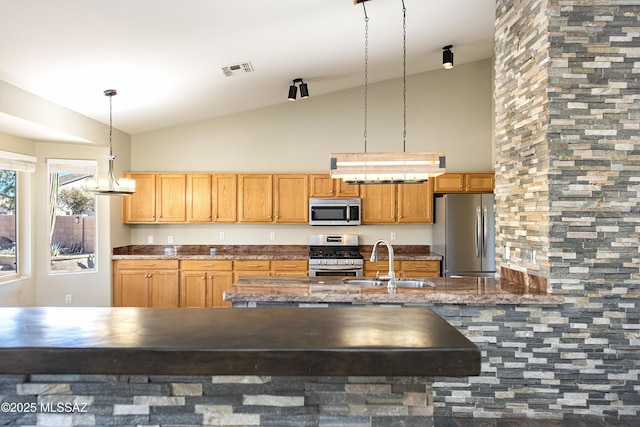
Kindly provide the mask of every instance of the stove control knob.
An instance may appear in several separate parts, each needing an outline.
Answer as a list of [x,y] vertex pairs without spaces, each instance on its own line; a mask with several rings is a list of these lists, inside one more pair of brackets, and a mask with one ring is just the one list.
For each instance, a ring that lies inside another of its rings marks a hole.
[[336,259],[334,262],[336,265],[339,264],[339,260]]

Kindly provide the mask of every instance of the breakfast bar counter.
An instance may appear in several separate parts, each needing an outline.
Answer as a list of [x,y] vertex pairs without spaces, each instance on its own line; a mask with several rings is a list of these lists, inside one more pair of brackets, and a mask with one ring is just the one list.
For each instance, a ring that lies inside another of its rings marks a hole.
[[221,309],[78,308],[30,307],[0,309],[0,378],[3,382],[1,425],[245,425],[317,426],[322,425],[433,425],[433,378],[445,376],[463,377],[480,374],[481,356],[477,347],[430,309],[360,308],[241,308]]

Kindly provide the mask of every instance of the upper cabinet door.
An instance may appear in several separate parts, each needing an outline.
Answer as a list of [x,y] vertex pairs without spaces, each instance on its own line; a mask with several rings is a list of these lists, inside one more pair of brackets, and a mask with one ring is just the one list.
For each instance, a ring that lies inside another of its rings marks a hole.
[[213,174],[213,193],[214,213],[213,222],[230,223],[236,222],[237,218],[237,202],[238,198],[237,189],[237,174]]
[[309,174],[310,184],[310,197],[360,197],[360,192],[359,185],[355,184],[353,185],[347,184],[341,179],[332,179],[329,174]]
[[356,184],[350,184],[346,183],[341,179],[335,179],[334,181],[336,196],[339,197],[360,197],[360,185]]
[[334,189],[334,181],[329,174],[309,174],[310,186],[310,197],[318,198],[325,197],[334,197],[335,194]]
[[362,206],[362,222],[368,224],[374,224],[393,223],[397,222],[396,217],[396,184],[367,184],[361,186]]
[[274,222],[279,223],[308,223],[309,206],[308,202],[309,198],[308,190],[309,186],[308,176],[305,174],[279,174],[274,176]]
[[156,204],[158,222],[186,222],[186,174],[156,174],[157,197]]
[[240,174],[238,177],[238,208],[239,222],[252,223],[272,223],[273,191],[273,176],[269,174]]
[[433,179],[420,184],[397,184],[398,194],[398,223],[433,223]]
[[129,196],[123,197],[123,223],[147,223],[156,221],[156,178],[155,174],[149,173],[129,173],[122,176],[134,179],[136,183],[136,192]]
[[212,221],[212,214],[213,204],[212,199],[213,195],[212,186],[212,174],[188,174],[186,177],[186,206],[187,222],[196,223],[206,223]]

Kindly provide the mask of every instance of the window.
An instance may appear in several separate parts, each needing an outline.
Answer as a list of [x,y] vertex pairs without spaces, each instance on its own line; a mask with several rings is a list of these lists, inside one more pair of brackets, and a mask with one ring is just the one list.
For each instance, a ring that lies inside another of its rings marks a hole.
[[0,151],[0,282],[16,278],[20,272],[20,267],[18,257],[20,253],[20,239],[18,221],[20,206],[19,184],[22,173],[34,172],[36,159],[34,157],[10,152]]
[[63,273],[92,271],[96,269],[95,261],[96,239],[97,234],[96,226],[95,205],[96,201],[95,196],[85,191],[84,186],[86,179],[95,177],[97,165],[96,161],[49,159],[47,163],[49,180],[49,226],[50,256],[49,269],[50,273]]

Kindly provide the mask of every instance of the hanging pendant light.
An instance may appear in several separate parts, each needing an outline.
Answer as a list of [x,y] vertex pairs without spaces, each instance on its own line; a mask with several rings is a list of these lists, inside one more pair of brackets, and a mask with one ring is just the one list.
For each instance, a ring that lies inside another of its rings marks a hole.
[[407,113],[406,90],[406,9],[403,1],[403,93],[404,113],[403,152],[367,152],[367,114],[368,92],[368,18],[365,5],[366,0],[354,0],[354,4],[362,3],[365,20],[365,64],[364,87],[364,153],[331,153],[330,174],[332,178],[337,178],[351,184],[413,183],[422,183],[432,177],[445,173],[445,154],[441,152],[406,152],[406,133]]
[[106,180],[87,179],[85,182],[85,190],[91,194],[100,195],[129,195],[135,193],[135,180],[125,178],[115,179],[113,166],[116,156],[113,155],[112,138],[113,129],[112,122],[112,97],[116,95],[117,91],[113,89],[104,90],[104,95],[109,97],[109,153],[106,157],[108,160],[108,172]]

